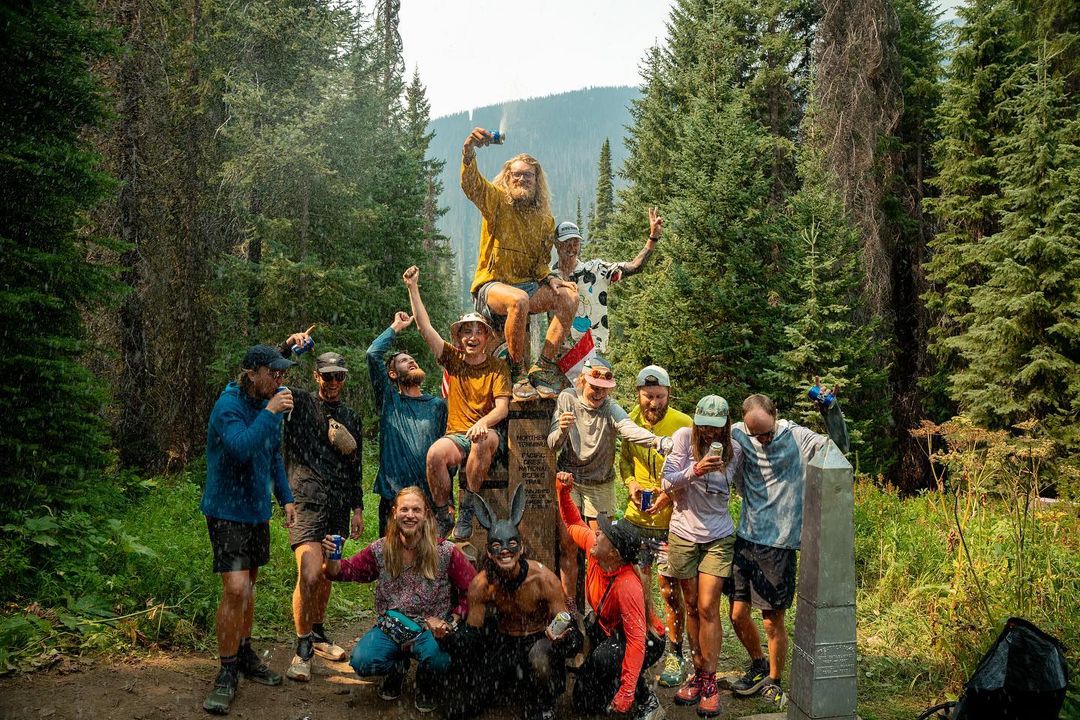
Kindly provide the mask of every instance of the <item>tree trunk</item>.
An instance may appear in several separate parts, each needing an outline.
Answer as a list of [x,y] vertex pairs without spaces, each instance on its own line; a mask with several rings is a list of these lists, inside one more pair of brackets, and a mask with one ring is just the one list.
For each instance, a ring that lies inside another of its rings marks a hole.
[[127,49],[119,68],[119,149],[118,176],[122,183],[118,200],[120,237],[128,247],[121,256],[121,280],[130,290],[118,309],[121,368],[117,397],[119,411],[116,429],[117,442],[121,463],[130,468],[149,469],[158,456],[155,438],[148,430],[153,427],[150,391],[153,380],[144,313],[145,289],[144,281],[145,269],[139,208],[140,180],[140,128],[143,99],[143,44],[140,0],[124,0],[118,5],[117,22],[125,31],[124,44]]

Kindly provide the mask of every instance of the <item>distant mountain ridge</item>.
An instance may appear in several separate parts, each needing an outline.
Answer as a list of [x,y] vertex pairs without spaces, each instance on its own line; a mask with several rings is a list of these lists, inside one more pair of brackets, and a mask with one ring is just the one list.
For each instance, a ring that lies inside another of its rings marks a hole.
[[450,239],[464,307],[476,263],[481,215],[460,190],[460,154],[464,139],[475,126],[491,130],[502,129],[508,134],[506,144],[482,149],[478,152],[479,168],[486,178],[492,178],[506,160],[521,152],[527,152],[538,159],[547,175],[552,198],[552,209],[557,221],[575,219],[577,203],[580,198],[583,222],[587,223],[596,188],[599,153],[605,137],[611,141],[612,165],[617,173],[627,155],[623,137],[630,122],[629,105],[641,95],[636,87],[600,87],[488,106],[435,119],[428,126],[435,134],[429,150],[431,156],[447,162],[441,177],[444,187],[439,206],[449,209],[439,222],[439,230]]

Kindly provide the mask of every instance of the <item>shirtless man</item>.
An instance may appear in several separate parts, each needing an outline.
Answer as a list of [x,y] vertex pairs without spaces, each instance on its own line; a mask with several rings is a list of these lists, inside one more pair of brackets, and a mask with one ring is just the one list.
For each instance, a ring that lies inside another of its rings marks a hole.
[[516,686],[515,697],[522,697],[527,720],[547,720],[554,717],[554,703],[566,688],[565,659],[581,650],[583,637],[574,623],[556,637],[547,626],[557,614],[567,609],[559,578],[540,563],[526,558],[518,527],[525,508],[524,488],[519,484],[512,501],[509,521],[498,521],[481,496],[475,496],[475,511],[478,523],[488,531],[486,556],[483,567],[470,584],[468,595],[468,612],[461,645],[462,674],[460,708],[452,717],[467,718],[482,708],[496,695],[505,696]]

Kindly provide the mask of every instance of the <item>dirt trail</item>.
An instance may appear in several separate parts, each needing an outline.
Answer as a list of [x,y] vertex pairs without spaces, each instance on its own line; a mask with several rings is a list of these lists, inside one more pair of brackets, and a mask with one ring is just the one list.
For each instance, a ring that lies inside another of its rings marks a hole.
[[[0,718],[15,720],[204,720],[213,717],[200,708],[217,668],[216,660],[206,655],[164,653],[123,661],[65,661],[44,672],[0,679]],[[317,658],[313,664],[313,677],[310,683],[296,683],[286,679],[281,687],[266,687],[242,680],[229,717],[262,720],[359,720],[435,720],[439,715],[421,714],[413,708],[412,673],[399,700],[387,703],[377,696],[379,678],[359,679],[346,662],[332,663]],[[293,653],[292,640],[282,639],[276,642],[256,642],[257,650],[270,650],[267,660],[275,671],[283,673]],[[745,716],[765,708],[756,701],[728,698],[720,720]],[[673,705],[674,690],[660,688],[658,692],[671,720],[690,720],[698,717],[693,709]],[[514,720],[516,703],[513,698],[505,707],[490,708],[480,720]],[[559,718],[574,718],[567,691],[556,710]],[[360,626],[341,630],[340,637],[354,637],[367,628]]]

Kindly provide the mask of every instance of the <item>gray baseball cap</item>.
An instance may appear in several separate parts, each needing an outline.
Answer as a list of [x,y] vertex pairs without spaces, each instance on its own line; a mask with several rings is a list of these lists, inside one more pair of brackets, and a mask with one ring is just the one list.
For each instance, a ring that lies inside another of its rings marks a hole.
[[637,375],[636,382],[636,387],[655,386],[670,387],[670,379],[669,375],[665,369],[657,365],[648,365],[641,370]]
[[319,373],[330,372],[348,372],[345,358],[341,355],[335,352],[324,352],[316,358],[316,369]]
[[575,238],[582,239],[579,228],[575,223],[568,221],[563,221],[557,226],[555,234],[555,240],[560,243]]

